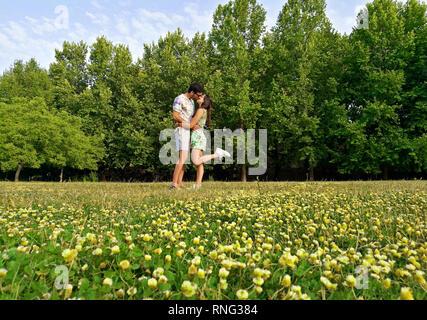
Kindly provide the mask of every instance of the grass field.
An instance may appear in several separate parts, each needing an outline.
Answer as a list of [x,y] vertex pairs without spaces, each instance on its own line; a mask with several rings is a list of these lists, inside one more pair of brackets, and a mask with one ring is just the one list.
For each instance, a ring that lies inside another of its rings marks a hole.
[[427,299],[425,276],[427,261],[426,221],[427,203],[427,183],[423,181],[389,181],[391,182],[239,183],[206,182],[201,190],[184,190],[169,192],[167,183],[145,184],[96,183],[0,183],[0,299],[311,299]]

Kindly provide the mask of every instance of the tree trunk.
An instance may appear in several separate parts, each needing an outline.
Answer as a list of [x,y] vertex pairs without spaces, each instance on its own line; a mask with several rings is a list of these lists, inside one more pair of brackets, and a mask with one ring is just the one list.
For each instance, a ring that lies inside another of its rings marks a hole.
[[63,181],[63,168],[61,168],[60,179],[60,183],[64,182]]
[[275,149],[275,180],[281,181],[280,180],[281,178],[283,173],[282,162],[283,164],[281,157],[281,153],[280,151],[284,148],[280,145],[278,145]]
[[315,181],[314,176],[314,166],[310,164],[309,167],[309,180],[311,181]]
[[388,180],[389,178],[389,166],[387,165],[385,165],[383,172],[383,178],[384,180]]
[[[243,164],[241,170],[241,181],[243,182],[247,182],[247,169],[246,164]],[[244,124],[242,120],[240,120],[240,130],[243,130]]]
[[105,171],[106,170],[102,169],[100,171],[100,181],[102,182],[106,182],[106,178]]
[[242,165],[241,176],[241,181],[243,182],[247,182],[247,171],[246,164],[244,164]]
[[314,167],[310,160],[311,160],[311,155],[309,155],[307,159],[308,170],[307,175],[307,180],[312,181],[316,180],[314,178]]
[[23,167],[23,163],[19,163],[18,166],[17,170],[15,174],[15,180],[13,181],[18,182],[19,182],[19,176],[21,171]]

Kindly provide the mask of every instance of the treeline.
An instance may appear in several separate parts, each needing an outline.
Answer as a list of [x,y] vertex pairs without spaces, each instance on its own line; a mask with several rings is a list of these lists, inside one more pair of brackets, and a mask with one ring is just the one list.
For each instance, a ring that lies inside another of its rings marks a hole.
[[[36,175],[43,179],[62,180],[96,171],[99,180],[140,181],[170,180],[173,167],[161,165],[158,156],[163,143],[159,141],[160,130],[173,127],[172,102],[176,96],[185,92],[192,81],[201,82],[215,102],[211,128],[268,129],[268,171],[261,179],[276,180],[327,179],[424,178],[427,166],[427,78],[426,51],[427,47],[426,4],[416,0],[409,0],[404,4],[391,0],[375,0],[366,6],[369,14],[367,28],[354,28],[350,35],[342,35],[334,30],[325,12],[325,0],[287,0],[273,29],[267,31],[265,25],[266,12],[256,0],[236,0],[217,7],[209,35],[197,33],[192,39],[185,38],[179,29],[154,43],[144,45],[143,55],[135,63],[127,46],[115,44],[101,36],[90,47],[84,42],[74,43],[64,42],[62,49],[55,52],[55,60],[46,71],[33,59],[27,62],[17,61],[0,79],[0,178],[11,179]],[[248,165],[206,166],[207,175],[217,179],[240,179],[246,182]],[[189,178],[195,169],[187,169]]]

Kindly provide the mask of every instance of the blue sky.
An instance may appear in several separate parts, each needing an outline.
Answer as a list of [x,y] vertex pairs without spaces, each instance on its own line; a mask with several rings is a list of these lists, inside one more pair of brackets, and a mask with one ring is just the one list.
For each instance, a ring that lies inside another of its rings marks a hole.
[[[197,32],[208,32],[211,27],[213,14],[218,4],[225,4],[229,0],[186,0],[182,1],[170,0],[54,0],[0,0],[0,74],[11,66],[16,59],[28,60],[34,56],[43,68],[48,68],[50,63],[54,61],[55,48],[61,49],[63,41],[78,41],[82,40],[91,45],[98,36],[104,35],[111,41],[128,45],[133,55],[134,60],[142,56],[143,44],[158,40],[160,36],[164,36],[169,31],[175,31],[179,26],[187,37],[191,37]],[[350,33],[355,22],[357,14],[369,0],[327,0],[327,14],[335,29],[342,33]],[[267,11],[267,28],[274,26],[278,15],[286,0],[257,0]]]

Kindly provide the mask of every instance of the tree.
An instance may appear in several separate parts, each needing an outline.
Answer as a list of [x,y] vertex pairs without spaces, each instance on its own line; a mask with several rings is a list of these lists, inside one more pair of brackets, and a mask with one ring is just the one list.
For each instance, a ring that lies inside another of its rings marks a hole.
[[42,97],[47,102],[51,101],[52,97],[52,84],[46,71],[47,70],[42,69],[34,59],[31,59],[25,63],[21,60],[15,61],[14,65],[0,77],[0,99],[9,103],[14,98],[21,97],[31,99],[38,97]]
[[38,168],[43,164],[49,164],[63,168],[67,165],[73,168],[86,169],[96,169],[96,162],[102,155],[102,151],[96,138],[85,136],[79,128],[79,118],[72,117],[63,111],[58,114],[53,110],[49,110],[42,98],[37,98],[30,100],[19,98],[12,100],[11,104],[0,103],[0,169],[6,171],[16,169],[15,181],[18,181],[21,170],[25,167]]
[[264,90],[266,99],[267,121],[271,123],[275,141],[278,147],[279,153],[286,156],[288,166],[296,168],[303,167],[307,168],[307,176],[310,180],[314,180],[314,169],[319,162],[327,158],[326,131],[321,129],[322,121],[330,121],[329,114],[325,114],[331,101],[335,99],[337,94],[343,66],[340,56],[343,50],[342,39],[333,29],[325,13],[325,0],[289,0],[284,6],[270,35],[265,38],[265,50],[271,52],[268,56],[269,65],[265,79]]
[[419,140],[412,145],[412,139],[416,139],[426,131],[426,107],[424,90],[425,80],[422,75],[425,64],[425,48],[422,44],[425,39],[425,6],[409,0],[404,7],[401,3],[390,0],[375,0],[367,5],[369,16],[369,28],[363,29],[354,29],[349,38],[351,48],[346,55],[346,63],[348,67],[346,74],[346,103],[349,107],[349,114],[352,121],[357,121],[365,125],[365,132],[368,144],[366,150],[365,161],[360,161],[360,168],[366,172],[377,173],[381,171],[386,179],[391,168],[414,167],[416,171],[420,170],[420,154],[416,153]]
[[89,84],[89,78],[87,61],[88,51],[88,45],[82,41],[77,43],[64,41],[62,50],[55,49],[55,62],[50,65],[49,74],[55,86],[59,88],[63,86],[67,86],[71,88],[70,92],[77,94],[80,94],[85,91]]
[[[258,86],[261,73],[258,69],[259,58],[262,52],[261,45],[262,36],[265,31],[264,25],[266,13],[262,6],[258,4],[256,0],[235,0],[223,5],[219,5],[214,15],[214,21],[209,37],[210,50],[209,58],[212,74],[207,86],[212,94],[213,99],[219,107],[215,108],[215,115],[219,120],[215,123],[220,127],[230,127],[234,129],[255,129],[261,113],[260,94]],[[247,181],[246,164],[242,164],[241,181]]]

